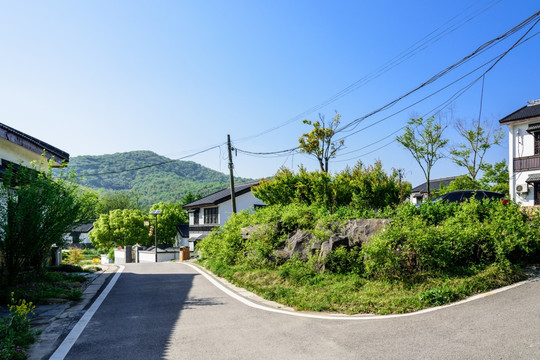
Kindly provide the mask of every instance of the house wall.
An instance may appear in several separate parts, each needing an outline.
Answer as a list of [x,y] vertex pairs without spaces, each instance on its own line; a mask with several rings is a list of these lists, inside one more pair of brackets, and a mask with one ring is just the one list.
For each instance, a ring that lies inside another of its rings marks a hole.
[[47,167],[47,162],[42,159],[41,155],[13,143],[12,142],[2,138],[0,138],[0,158],[4,159],[17,164],[21,164],[29,168],[31,164],[34,161],[40,164],[41,167]]
[[516,186],[520,184],[523,185],[528,186],[525,182],[530,174],[538,173],[538,170],[514,172],[513,165],[513,159],[523,157],[534,155],[534,139],[533,135],[528,133],[527,130],[529,124],[538,121],[538,120],[516,124],[508,124],[509,146],[509,160],[508,164],[509,172],[509,190],[511,199],[523,206],[534,206],[534,194],[532,184],[529,188],[529,192],[524,194],[520,194],[516,192]]
[[[236,206],[237,212],[248,209],[253,209],[254,205],[266,205],[262,201],[256,198],[251,191],[240,196],[236,197]],[[220,204],[219,205],[219,225],[222,226],[228,220],[232,213],[232,204],[231,200],[229,200]]]

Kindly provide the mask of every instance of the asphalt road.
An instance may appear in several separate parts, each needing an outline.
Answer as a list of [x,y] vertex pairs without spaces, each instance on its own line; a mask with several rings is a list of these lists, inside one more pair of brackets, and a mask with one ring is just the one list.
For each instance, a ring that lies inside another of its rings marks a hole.
[[248,306],[227,295],[190,267],[181,263],[160,263],[156,264],[128,264],[120,277],[67,355],[66,359],[267,359],[540,359],[540,281],[530,282],[503,292],[458,305],[412,316],[376,319],[348,320],[306,318],[266,311]]

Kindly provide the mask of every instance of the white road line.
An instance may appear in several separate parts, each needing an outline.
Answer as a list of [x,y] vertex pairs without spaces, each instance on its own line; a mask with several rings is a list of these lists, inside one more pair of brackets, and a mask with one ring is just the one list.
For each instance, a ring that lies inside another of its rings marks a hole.
[[99,296],[77,323],[57,349],[49,359],[50,360],[63,360],[79,337],[82,332],[85,328],[108,294],[114,286],[125,267],[121,265],[119,269],[107,286]]
[[382,315],[323,315],[290,311],[274,308],[258,304],[247,299],[235,293],[218,281],[215,278],[198,267],[194,265],[184,262],[183,264],[188,266],[194,269],[208,280],[219,289],[231,297],[250,307],[265,311],[283,314],[291,316],[319,319],[330,320],[364,321],[369,320],[380,320],[404,317],[415,316],[462,304],[489,296],[501,292],[508,290],[526,283],[539,280],[538,277],[533,278],[485,293],[473,296],[463,300],[453,303],[436,307],[424,309],[419,311],[404,314]]

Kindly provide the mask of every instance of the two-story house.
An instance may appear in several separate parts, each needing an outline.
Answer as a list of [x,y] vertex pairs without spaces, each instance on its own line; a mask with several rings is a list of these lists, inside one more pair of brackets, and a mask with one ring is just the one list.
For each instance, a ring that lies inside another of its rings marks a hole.
[[[190,203],[183,206],[184,209],[188,210],[189,216],[189,242],[190,250],[194,252],[195,243],[208,235],[213,228],[224,225],[232,213],[232,205],[230,188],[226,188]],[[257,185],[259,181],[235,185],[235,196],[236,208],[238,212],[247,209],[251,208],[255,209],[259,207],[265,206],[265,204],[254,196],[251,191],[252,187]]]
[[524,206],[540,205],[540,100],[529,101],[527,105],[519,109],[500,120],[500,125],[507,125],[509,136],[509,190],[511,199]]

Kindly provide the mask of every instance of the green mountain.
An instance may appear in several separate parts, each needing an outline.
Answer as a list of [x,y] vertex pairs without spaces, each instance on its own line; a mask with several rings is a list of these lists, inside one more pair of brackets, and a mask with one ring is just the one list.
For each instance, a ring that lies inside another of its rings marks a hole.
[[[132,151],[134,152],[119,153],[96,156],[77,156],[70,159],[68,169],[73,170],[80,176],[82,185],[95,189],[118,191],[135,191],[139,196],[139,202],[145,209],[158,202],[181,202],[184,196],[190,192],[194,195],[204,196],[229,186],[229,179],[228,175],[210,169],[191,161],[173,160],[149,151]],[[250,181],[253,179],[235,178],[235,184]]]

